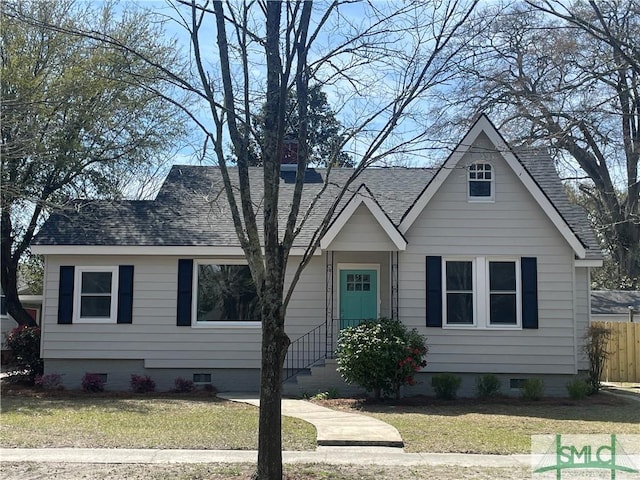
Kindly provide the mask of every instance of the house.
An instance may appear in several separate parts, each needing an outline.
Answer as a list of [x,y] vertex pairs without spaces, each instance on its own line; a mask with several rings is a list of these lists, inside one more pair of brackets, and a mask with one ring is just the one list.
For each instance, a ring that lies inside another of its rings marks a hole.
[[591,320],[593,321],[640,322],[640,291],[603,290],[601,291],[591,291]]
[[[549,156],[541,151],[512,151],[486,116],[480,116],[441,168],[368,168],[351,184],[315,254],[301,276],[287,310],[286,330],[293,342],[288,359],[288,373],[324,357],[307,376],[286,383],[286,391],[311,391],[314,386],[328,388],[335,380],[335,361],[330,359],[339,329],[365,318],[394,316],[427,337],[429,363],[411,392],[429,392],[430,375],[440,372],[454,372],[463,378],[462,394],[471,394],[478,374],[498,374],[506,393],[515,392],[526,378],[543,377],[548,394],[566,394],[565,383],[589,366],[581,351],[582,334],[589,323],[589,268],[601,265],[601,254],[583,211],[570,205]],[[32,245],[33,251],[46,257],[42,351],[46,372],[60,372],[67,387],[77,387],[84,372],[105,374],[108,388],[127,388],[130,374],[149,374],[162,390],[171,388],[177,376],[193,379],[196,383],[213,383],[219,390],[256,391],[259,383],[261,327],[255,304],[256,293],[230,218],[217,167],[174,166],[154,201],[78,202],[73,210],[50,216]],[[333,169],[330,183],[296,240],[289,259],[291,275],[322,216],[354,170]],[[302,204],[305,208],[322,187],[325,170],[308,169]],[[280,189],[284,209],[293,191],[292,172],[283,171]],[[250,170],[253,201],[259,206],[262,186],[261,169]]]
[[[21,304],[38,325],[40,324],[42,303],[42,295],[38,294],[34,294],[26,284],[21,284],[20,277],[18,280],[18,293]],[[4,294],[0,289],[0,348],[2,352],[2,359],[8,357],[7,353],[9,350],[6,344],[6,335],[14,329],[18,324],[8,313]]]

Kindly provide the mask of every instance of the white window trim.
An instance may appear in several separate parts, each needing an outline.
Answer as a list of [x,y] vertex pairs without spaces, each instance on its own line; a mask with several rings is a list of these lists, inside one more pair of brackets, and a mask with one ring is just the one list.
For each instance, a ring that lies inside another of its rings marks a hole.
[[[476,258],[472,257],[447,257],[443,259],[441,271],[442,281],[441,279],[442,290],[443,326],[443,328],[456,329],[472,329],[477,328],[478,323],[478,308],[476,300],[477,298],[477,265]],[[472,311],[473,317],[473,322],[470,324],[449,324],[447,314],[447,293],[448,293],[446,281],[446,268],[447,262],[471,262],[472,266],[472,303],[473,307]]]
[[[522,297],[521,274],[520,258],[506,257],[485,257],[485,264],[486,268],[484,289],[486,302],[485,311],[486,329],[509,330],[518,330],[522,329]],[[516,297],[516,324],[512,325],[506,324],[492,324],[490,321],[490,294],[489,267],[489,262],[511,262],[515,263]]]
[[195,259],[194,263],[192,283],[192,328],[216,329],[237,328],[256,329],[261,328],[263,322],[259,321],[197,321],[198,282],[199,265],[217,264],[218,265],[249,265],[245,259],[232,258],[220,258],[214,259],[208,258],[206,259]]
[[[119,266],[76,266],[74,276],[74,314],[73,323],[98,324],[113,323],[117,323],[118,278]],[[81,317],[82,275],[85,272],[109,272],[112,274],[111,281],[111,290],[110,317]]]
[[[522,330],[522,301],[521,268],[520,258],[510,257],[481,256],[475,257],[453,257],[442,257],[442,329],[458,329],[515,330]],[[514,262],[516,266],[516,325],[490,324],[490,301],[489,262]],[[447,314],[446,263],[452,261],[472,261],[473,314],[473,324],[448,324]]]
[[[467,165],[466,172],[467,200],[471,203],[495,203],[495,168],[493,164],[489,161],[485,160],[477,160]],[[470,167],[473,165],[477,165],[480,164],[488,164],[491,168],[491,180],[473,180],[476,181],[481,181],[490,183],[491,195],[487,197],[475,196],[471,195],[470,181],[472,181],[470,178]]]

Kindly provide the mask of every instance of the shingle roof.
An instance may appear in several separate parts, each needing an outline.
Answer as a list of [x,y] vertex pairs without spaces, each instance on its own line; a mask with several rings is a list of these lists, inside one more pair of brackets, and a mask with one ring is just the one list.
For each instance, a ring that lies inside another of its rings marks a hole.
[[632,306],[636,312],[640,311],[640,291],[630,291],[613,290],[609,291],[591,291],[591,313],[595,315],[618,314],[628,314],[629,310],[628,307]]
[[[174,166],[154,201],[122,201],[116,202],[94,201],[76,202],[71,209],[52,214],[32,243],[38,245],[158,246],[239,246],[223,187],[221,173],[217,167],[199,166]],[[432,168],[366,168],[349,187],[335,212],[336,216],[362,184],[366,185],[391,221],[398,227],[403,216],[438,171]],[[584,212],[570,205],[549,156],[539,151],[517,152],[517,156],[574,232],[588,249],[587,258],[600,258],[600,251]],[[328,187],[317,203],[305,227],[295,241],[295,246],[306,246],[317,227],[339,191],[353,173],[353,169],[332,169]],[[262,168],[250,168],[250,181],[254,203],[259,210],[263,193]],[[294,185],[280,181],[281,224],[285,224]],[[301,207],[301,217],[324,184],[310,183],[305,185]],[[233,181],[237,185],[236,169],[230,169]],[[324,179],[327,170],[317,169]],[[258,222],[262,221],[262,215],[257,215]]]

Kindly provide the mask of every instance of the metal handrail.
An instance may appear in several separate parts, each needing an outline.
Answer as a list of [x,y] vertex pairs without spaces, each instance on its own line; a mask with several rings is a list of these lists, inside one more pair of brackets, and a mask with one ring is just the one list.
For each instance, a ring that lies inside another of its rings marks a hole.
[[283,382],[295,376],[302,371],[306,370],[320,361],[326,359],[334,358],[333,344],[334,332],[334,328],[342,329],[356,326],[367,320],[365,319],[332,319],[331,323],[326,322],[317,326],[291,343],[288,350],[283,375]]
[[285,363],[285,370],[283,373],[283,381],[290,379],[302,371],[307,369],[324,359],[328,358],[333,344],[333,335],[332,328],[325,322],[298,338],[290,344]]

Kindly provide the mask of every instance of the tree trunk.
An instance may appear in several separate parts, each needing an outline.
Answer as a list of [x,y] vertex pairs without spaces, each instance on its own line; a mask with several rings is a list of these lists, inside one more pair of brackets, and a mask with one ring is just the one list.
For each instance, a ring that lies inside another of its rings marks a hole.
[[255,480],[282,480],[282,439],[281,416],[282,378],[282,369],[290,341],[284,330],[284,311],[282,305],[282,298],[279,299],[267,291],[262,301],[262,309],[263,320],[260,399],[259,426],[259,446],[257,470],[254,476]]
[[10,217],[8,212],[2,211],[0,257],[1,264],[0,273],[0,281],[3,292],[6,298],[6,305],[8,314],[20,325],[36,326],[36,323],[23,307],[19,299],[17,288],[17,274],[19,257],[12,255],[12,242]]

